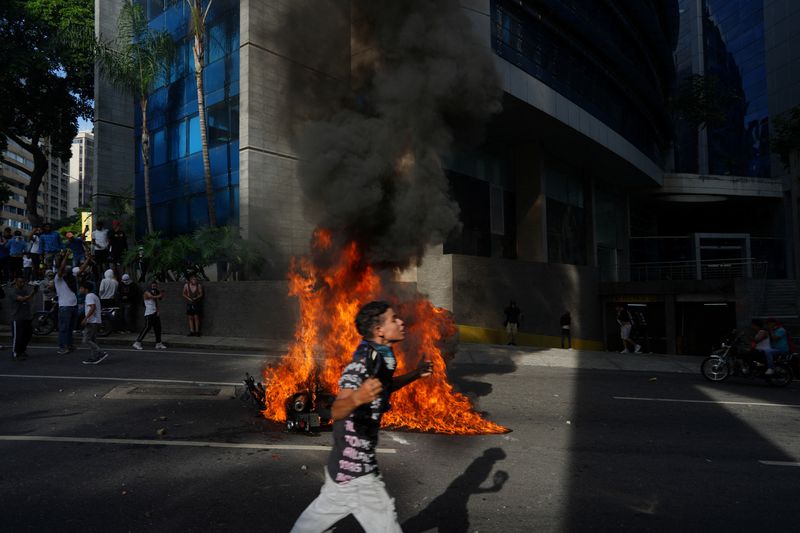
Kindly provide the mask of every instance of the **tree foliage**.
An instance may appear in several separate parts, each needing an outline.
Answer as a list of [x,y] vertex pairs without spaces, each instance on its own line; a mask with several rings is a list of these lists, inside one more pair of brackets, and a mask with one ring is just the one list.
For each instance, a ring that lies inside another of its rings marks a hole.
[[730,107],[741,99],[740,95],[724,86],[716,76],[708,75],[692,74],[684,79],[671,102],[671,106],[680,118],[697,127],[714,127],[722,124],[727,120]]
[[773,122],[773,134],[770,140],[770,146],[773,152],[779,156],[782,163],[788,171],[790,169],[790,155],[795,152],[800,152],[800,106],[796,106],[785,113],[775,118]]
[[91,117],[93,88],[92,42],[79,37],[93,30],[93,0],[5,0],[0,3],[0,103],[0,148],[4,148],[10,138],[31,154],[34,164],[32,170],[13,161],[4,161],[5,165],[15,168],[29,176],[26,198],[27,217],[33,225],[42,221],[37,210],[38,191],[48,167],[48,156],[68,160],[71,155],[71,141],[77,133],[77,119]]
[[[244,272],[258,276],[263,272],[265,259],[258,246],[254,243],[241,238],[236,228],[228,226],[213,228],[201,228],[193,234],[181,235],[171,238],[165,238],[159,231],[146,235],[139,244],[142,249],[149,275],[161,281],[187,279],[190,274],[196,274],[207,280],[205,269],[214,264],[223,265],[224,279],[234,279]],[[138,259],[138,248],[130,249],[123,261],[132,266]]]

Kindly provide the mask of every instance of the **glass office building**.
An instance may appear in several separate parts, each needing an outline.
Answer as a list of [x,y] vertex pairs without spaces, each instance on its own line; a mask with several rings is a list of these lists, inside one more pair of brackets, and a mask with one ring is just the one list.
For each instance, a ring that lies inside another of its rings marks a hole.
[[716,97],[723,102],[721,120],[702,131],[680,120],[676,126],[676,171],[692,173],[762,177],[770,177],[769,117],[766,68],[763,0],[704,0],[699,3],[695,0],[680,0],[681,20],[680,38],[676,52],[676,62],[680,85],[691,75],[701,75],[713,80]]
[[[179,52],[168,76],[150,97],[148,104],[148,126],[150,133],[150,184],[154,226],[166,234],[186,233],[208,224],[208,212],[202,158],[194,59],[189,24],[189,10],[186,2],[171,2],[167,0],[143,0],[137,2],[146,12],[152,29],[169,32],[174,38]],[[209,153],[218,225],[239,224],[239,2],[234,0],[214,0],[208,14],[205,58],[204,81]],[[137,233],[144,233],[146,226],[143,175],[140,146],[141,114],[135,112],[136,150],[135,197]]]

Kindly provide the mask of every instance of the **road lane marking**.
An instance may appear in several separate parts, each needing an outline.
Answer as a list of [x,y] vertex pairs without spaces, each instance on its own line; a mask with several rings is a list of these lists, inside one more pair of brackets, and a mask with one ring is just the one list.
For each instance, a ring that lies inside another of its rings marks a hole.
[[[177,350],[172,349],[164,350],[147,349],[139,350],[133,348],[117,347],[113,345],[105,345],[104,351],[121,353],[156,354],[160,357],[167,356],[175,354],[180,355],[203,355],[225,357],[231,356],[235,357],[256,358],[282,358],[284,355],[256,353],[258,352],[231,352],[223,350],[215,351],[199,351]],[[47,352],[52,350],[52,348],[40,345],[31,345],[30,348]],[[282,350],[279,352],[283,353],[289,350]],[[208,348],[208,350],[216,350],[213,348]]]
[[[0,435],[0,441],[74,443],[107,444],[165,446],[201,447],[267,450],[327,451],[331,450],[332,446],[322,445],[251,444],[243,443],[232,443],[201,441],[154,440],[140,439],[93,438],[85,437],[61,437],[26,435]],[[396,453],[396,449],[388,448],[376,448],[377,453],[392,454]]]
[[775,461],[763,460],[759,460],[759,463],[770,466],[785,466],[800,467],[800,462]]
[[202,385],[229,386],[243,386],[243,382],[225,382],[203,381],[179,380],[148,378],[133,378],[111,377],[87,376],[69,376],[47,375],[9,374],[0,374],[0,378],[49,379],[111,381],[151,383],[197,384]]
[[800,404],[783,404],[763,402],[748,402],[734,401],[712,400],[698,400],[682,399],[660,398],[636,397],[631,397],[613,396],[612,398],[617,400],[640,401],[668,402],[681,403],[693,403],[708,404],[731,405],[757,406],[772,407],[792,407],[796,408],[800,407]]

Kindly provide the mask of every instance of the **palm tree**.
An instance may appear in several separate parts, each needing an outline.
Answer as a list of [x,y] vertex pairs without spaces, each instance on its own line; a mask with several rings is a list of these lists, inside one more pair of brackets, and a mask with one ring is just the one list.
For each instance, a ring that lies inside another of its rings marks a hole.
[[209,0],[204,10],[203,7],[203,0],[186,0],[190,10],[191,22],[191,33],[193,37],[193,53],[194,59],[200,132],[204,174],[208,211],[209,227],[216,228],[216,218],[214,192],[211,176],[210,161],[208,145],[206,121],[206,113],[203,77],[206,27],[205,22],[213,0]]
[[168,79],[170,69],[174,59],[175,43],[168,32],[157,32],[150,29],[147,24],[147,19],[142,7],[127,0],[123,5],[117,23],[117,35],[115,41],[107,42],[100,39],[97,44],[97,57],[99,70],[108,80],[114,86],[133,95],[139,102],[141,113],[141,152],[143,164],[145,201],[148,233],[154,233],[149,176],[150,152],[149,148],[150,138],[147,122],[148,99],[162,79]]

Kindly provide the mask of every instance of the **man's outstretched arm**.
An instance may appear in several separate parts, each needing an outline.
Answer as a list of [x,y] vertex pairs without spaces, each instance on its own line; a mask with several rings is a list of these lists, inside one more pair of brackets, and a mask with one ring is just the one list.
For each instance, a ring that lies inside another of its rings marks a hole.
[[405,374],[393,378],[391,387],[389,391],[393,392],[405,386],[422,377],[430,376],[433,372],[433,362],[423,359],[415,370]]

